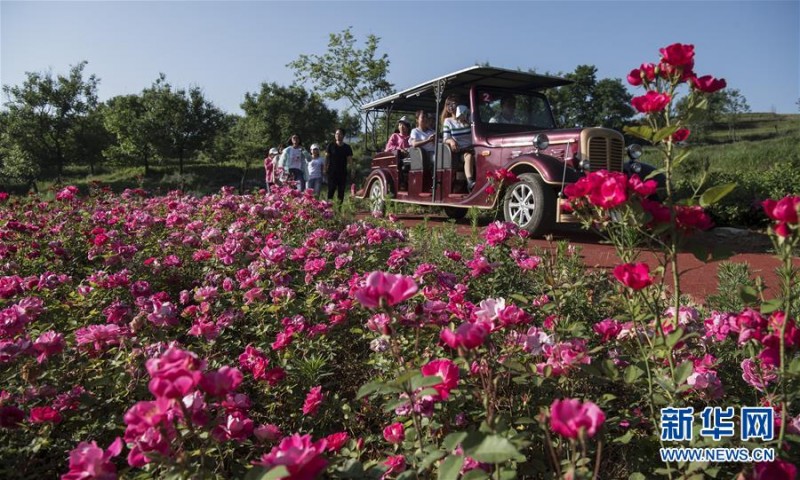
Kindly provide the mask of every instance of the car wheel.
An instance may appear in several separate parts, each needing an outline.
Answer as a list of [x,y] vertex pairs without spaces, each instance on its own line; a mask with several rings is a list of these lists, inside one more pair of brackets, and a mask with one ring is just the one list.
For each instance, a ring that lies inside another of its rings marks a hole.
[[460,220],[466,216],[468,210],[464,208],[452,207],[444,207],[444,211],[448,218],[456,220]]
[[370,212],[374,215],[383,215],[385,212],[385,201],[386,191],[380,179],[376,179],[370,185],[368,197]]
[[529,173],[519,175],[519,181],[507,187],[505,194],[503,207],[505,220],[514,223],[523,229],[535,235],[539,235],[549,232],[555,224],[555,216],[556,198],[553,189],[546,185],[538,174]]

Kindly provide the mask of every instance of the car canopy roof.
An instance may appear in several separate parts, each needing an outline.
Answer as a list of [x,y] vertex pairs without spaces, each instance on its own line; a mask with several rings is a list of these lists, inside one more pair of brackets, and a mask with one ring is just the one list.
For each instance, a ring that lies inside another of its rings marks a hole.
[[520,90],[537,90],[567,85],[574,82],[567,79],[493,67],[473,66],[431,80],[372,102],[366,104],[361,107],[362,111],[377,110],[414,111],[421,109],[432,110],[435,106],[434,87],[440,82],[444,81],[444,96],[453,93],[465,95],[471,86],[475,84],[491,88],[498,88]]

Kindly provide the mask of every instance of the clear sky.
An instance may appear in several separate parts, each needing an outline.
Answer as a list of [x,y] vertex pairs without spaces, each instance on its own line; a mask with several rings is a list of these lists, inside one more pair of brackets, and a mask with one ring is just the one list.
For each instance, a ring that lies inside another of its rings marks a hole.
[[21,85],[28,71],[67,73],[70,66],[87,59],[86,72],[101,78],[98,91],[101,101],[122,94],[139,93],[164,72],[172,85],[180,87],[200,86],[208,99],[227,112],[241,113],[239,106],[246,92],[258,92],[263,81],[289,85],[295,77],[286,64],[302,53],[324,53],[330,34],[351,26],[359,42],[371,33],[381,37],[379,52],[387,53],[391,62],[389,79],[399,90],[476,63],[553,73],[573,71],[580,64],[596,65],[599,78],[623,78],[643,62],[657,62],[659,48],[677,42],[696,45],[696,73],[725,78],[730,88],[740,89],[754,112],[797,113],[800,94],[800,1],[514,1],[393,2],[279,1],[41,2],[0,0],[0,79],[3,85]]

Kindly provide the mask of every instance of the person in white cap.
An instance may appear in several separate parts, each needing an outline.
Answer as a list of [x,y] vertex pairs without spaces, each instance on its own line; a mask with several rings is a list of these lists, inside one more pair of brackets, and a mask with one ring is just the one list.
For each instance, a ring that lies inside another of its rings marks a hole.
[[272,189],[271,188],[275,183],[275,168],[276,158],[279,153],[278,148],[272,147],[268,152],[267,156],[264,158],[265,178],[266,187],[268,192]]
[[299,190],[303,192],[306,188],[305,182],[307,177],[307,166],[309,155],[303,148],[299,135],[295,134],[291,136],[291,145],[283,150],[280,159],[280,166],[285,174],[287,174],[289,179],[295,181]]
[[464,170],[467,182],[468,191],[472,190],[475,184],[473,170],[474,156],[474,152],[472,148],[472,136],[471,127],[469,121],[469,108],[464,105],[458,105],[455,112],[455,117],[445,118],[443,126],[443,140],[451,149],[454,154],[457,153],[462,154],[464,162]]
[[386,144],[384,151],[391,152],[396,152],[401,156],[405,156],[409,147],[409,139],[411,128],[407,118],[404,116],[399,119],[396,132],[391,135]]
[[323,178],[323,174],[325,159],[320,156],[320,147],[316,144],[312,144],[310,148],[311,152],[311,158],[308,162],[308,179],[307,186],[314,191],[314,196],[318,198],[321,190]]

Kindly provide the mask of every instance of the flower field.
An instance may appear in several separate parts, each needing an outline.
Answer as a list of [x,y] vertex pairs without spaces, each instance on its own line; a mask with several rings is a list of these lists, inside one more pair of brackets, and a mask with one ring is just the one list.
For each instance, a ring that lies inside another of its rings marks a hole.
[[[195,478],[200,479],[512,479],[679,479],[795,480],[800,456],[800,330],[797,324],[800,292],[792,259],[800,243],[800,196],[764,200],[782,281],[778,297],[766,301],[757,291],[742,291],[741,308],[716,312],[683,301],[677,265],[677,245],[693,231],[711,226],[703,207],[731,190],[730,186],[709,187],[698,201],[677,202],[671,193],[671,170],[687,153],[673,151],[674,144],[690,134],[669,113],[678,86],[691,83],[690,105],[700,108],[702,94],[724,86],[724,81],[693,75],[694,46],[676,44],[661,50],[663,63],[633,70],[628,81],[649,91],[634,102],[651,123],[631,130],[664,150],[667,201],[654,201],[655,180],[595,170],[564,190],[568,206],[587,226],[601,231],[612,242],[622,263],[612,273],[586,270],[574,247],[560,242],[541,250],[529,246],[526,233],[510,223],[496,222],[468,238],[451,229],[402,228],[390,217],[353,221],[311,195],[288,188],[237,196],[230,188],[202,199],[176,192],[158,198],[136,189],[117,194],[97,187],[87,197],[68,186],[51,198],[0,196],[0,477],[33,479]],[[644,245],[661,249],[659,265],[652,269],[637,259]],[[514,173],[492,172],[498,195]],[[669,457],[676,450],[701,452],[702,457]]]
[[[4,383],[0,400],[1,474],[7,478],[115,478],[243,478],[459,478],[550,478],[557,475],[606,478],[650,478],[668,467],[659,461],[658,409],[669,405],[774,406],[776,422],[786,421],[783,458],[795,459],[800,416],[784,415],[772,398],[785,381],[796,385],[798,329],[780,313],[703,312],[686,305],[676,317],[663,305],[663,315],[628,309],[626,296],[657,288],[650,273],[637,266],[622,266],[613,279],[585,270],[567,245],[536,253],[525,248],[525,235],[510,224],[492,223],[475,244],[444,232],[403,231],[385,219],[342,223],[327,204],[289,189],[267,195],[237,196],[228,191],[200,199],[176,193],[153,199],[135,190],[116,195],[99,190],[84,198],[65,188],[53,202],[34,198],[4,200],[0,222],[0,366]],[[754,465],[669,465],[674,472],[731,476],[744,469],[749,478],[794,478],[790,462]],[[793,359],[792,378],[780,378],[776,360],[782,354]],[[776,333],[784,329],[784,352],[777,352]],[[741,445],[736,438],[720,440],[719,445]],[[651,361],[668,350],[671,361]],[[777,468],[789,473],[784,477],[768,476]]]

